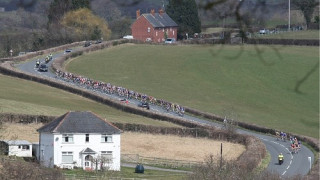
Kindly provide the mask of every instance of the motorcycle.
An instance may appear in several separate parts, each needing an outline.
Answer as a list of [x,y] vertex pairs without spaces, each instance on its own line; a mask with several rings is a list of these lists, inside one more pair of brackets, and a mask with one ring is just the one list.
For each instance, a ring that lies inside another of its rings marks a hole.
[[279,165],[282,165],[283,163],[283,159],[280,160],[279,158]]
[[37,61],[36,64],[36,68],[39,68],[40,62],[41,61]]

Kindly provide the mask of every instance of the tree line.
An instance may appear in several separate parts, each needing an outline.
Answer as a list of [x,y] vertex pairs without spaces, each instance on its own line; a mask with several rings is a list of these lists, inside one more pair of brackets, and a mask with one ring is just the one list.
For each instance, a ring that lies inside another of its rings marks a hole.
[[[0,57],[6,57],[10,55],[10,50],[13,49],[13,55],[17,55],[19,51],[35,51],[77,41],[104,39],[105,40],[118,38],[131,33],[130,27],[135,18],[126,13],[126,8],[145,7],[147,3],[143,1],[135,0],[75,0],[52,0],[48,1],[31,1],[26,4],[19,1],[18,10],[6,13],[8,15],[1,17],[0,26]],[[238,0],[240,1],[228,0],[202,1],[197,0],[164,0],[161,2],[147,2],[153,4],[159,8],[164,8],[165,12],[179,25],[178,34],[178,39],[183,39],[188,37],[192,37],[196,33],[201,33],[202,20],[208,22],[212,21],[218,23],[223,22],[223,27],[226,19],[232,19],[239,31],[242,38],[246,38],[246,32],[250,32],[253,26],[262,26],[268,13],[268,0],[259,1],[253,0]],[[292,8],[300,10],[304,16],[308,28],[313,18],[319,23],[319,16],[313,17],[314,10],[319,4],[319,0],[291,0]],[[283,0],[280,6],[287,7],[287,2]]]

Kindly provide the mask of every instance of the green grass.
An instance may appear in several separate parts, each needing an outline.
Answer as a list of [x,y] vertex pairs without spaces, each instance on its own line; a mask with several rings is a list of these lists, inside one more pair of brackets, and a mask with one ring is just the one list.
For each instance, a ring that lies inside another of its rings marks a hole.
[[33,82],[5,76],[0,74],[0,113],[30,114],[37,115],[48,115],[59,116],[69,111],[91,111],[112,122],[129,123],[152,125],[170,127],[178,125],[162,121],[159,121],[144,117],[120,111],[110,107],[87,99],[81,96],[76,95],[54,88]]
[[[297,81],[304,77],[307,73],[319,60],[319,52],[318,47],[286,46],[243,46],[243,50],[238,46],[175,46],[137,45],[128,44],[84,55],[68,63],[67,70],[74,73],[81,74],[88,77],[121,86],[151,95],[159,99],[163,99],[207,112],[213,113],[246,122],[318,138],[319,126],[319,68],[300,86],[301,94],[293,91]],[[257,53],[256,48],[260,49],[262,53]],[[239,53],[243,54],[237,57]]]
[[319,40],[319,30],[309,30],[305,31],[299,31],[285,32],[276,34],[258,35],[257,37],[261,38],[265,38],[282,39],[314,39]]
[[121,167],[121,171],[119,172],[111,172],[113,171],[102,173],[104,172],[97,172],[99,173],[83,171],[82,169],[72,170],[73,171],[68,170],[64,170],[63,173],[69,175],[70,179],[72,179],[70,175],[75,175],[83,178],[86,177],[95,176],[103,178],[101,179],[108,178],[129,178],[150,179],[161,179],[176,180],[180,180],[188,178],[186,173],[180,173],[163,171],[153,170],[149,170],[145,169],[144,173],[142,174],[135,173],[135,168],[125,167]]

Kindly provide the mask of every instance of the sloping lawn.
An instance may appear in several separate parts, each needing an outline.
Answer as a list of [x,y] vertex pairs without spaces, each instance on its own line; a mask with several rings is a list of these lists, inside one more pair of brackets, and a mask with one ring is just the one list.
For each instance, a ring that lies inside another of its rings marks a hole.
[[[181,46],[143,45],[127,44],[80,56],[67,64],[67,71],[120,86],[151,95],[159,99],[163,99],[189,107],[231,118],[241,121],[257,124],[268,127],[315,137],[318,137],[319,125],[319,69],[317,64],[319,60],[319,47],[285,46],[209,46],[185,45]],[[298,81],[304,78],[313,67],[317,67],[299,87],[299,93],[294,90]]]
[[0,113],[28,114],[37,115],[44,115],[59,116],[64,114],[68,111],[91,111],[106,119],[111,122],[130,123],[150,125],[170,127],[178,127],[175,124],[163,121],[159,121],[141,116],[123,112],[102,104],[87,99],[81,96],[72,94],[59,89],[53,88],[48,86],[33,82],[5,76],[0,74]]

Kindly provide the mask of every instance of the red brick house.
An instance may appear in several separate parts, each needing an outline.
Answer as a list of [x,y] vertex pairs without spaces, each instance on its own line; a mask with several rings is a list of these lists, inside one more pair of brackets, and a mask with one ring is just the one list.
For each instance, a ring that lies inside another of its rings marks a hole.
[[133,38],[139,40],[146,42],[144,41],[149,41],[156,42],[160,43],[165,41],[165,38],[172,38],[177,39],[177,33],[178,25],[161,9],[160,8],[159,13],[155,13],[155,9],[152,9],[150,13],[148,13],[140,15],[140,10],[136,11],[137,18],[135,22],[133,23],[131,27]]

